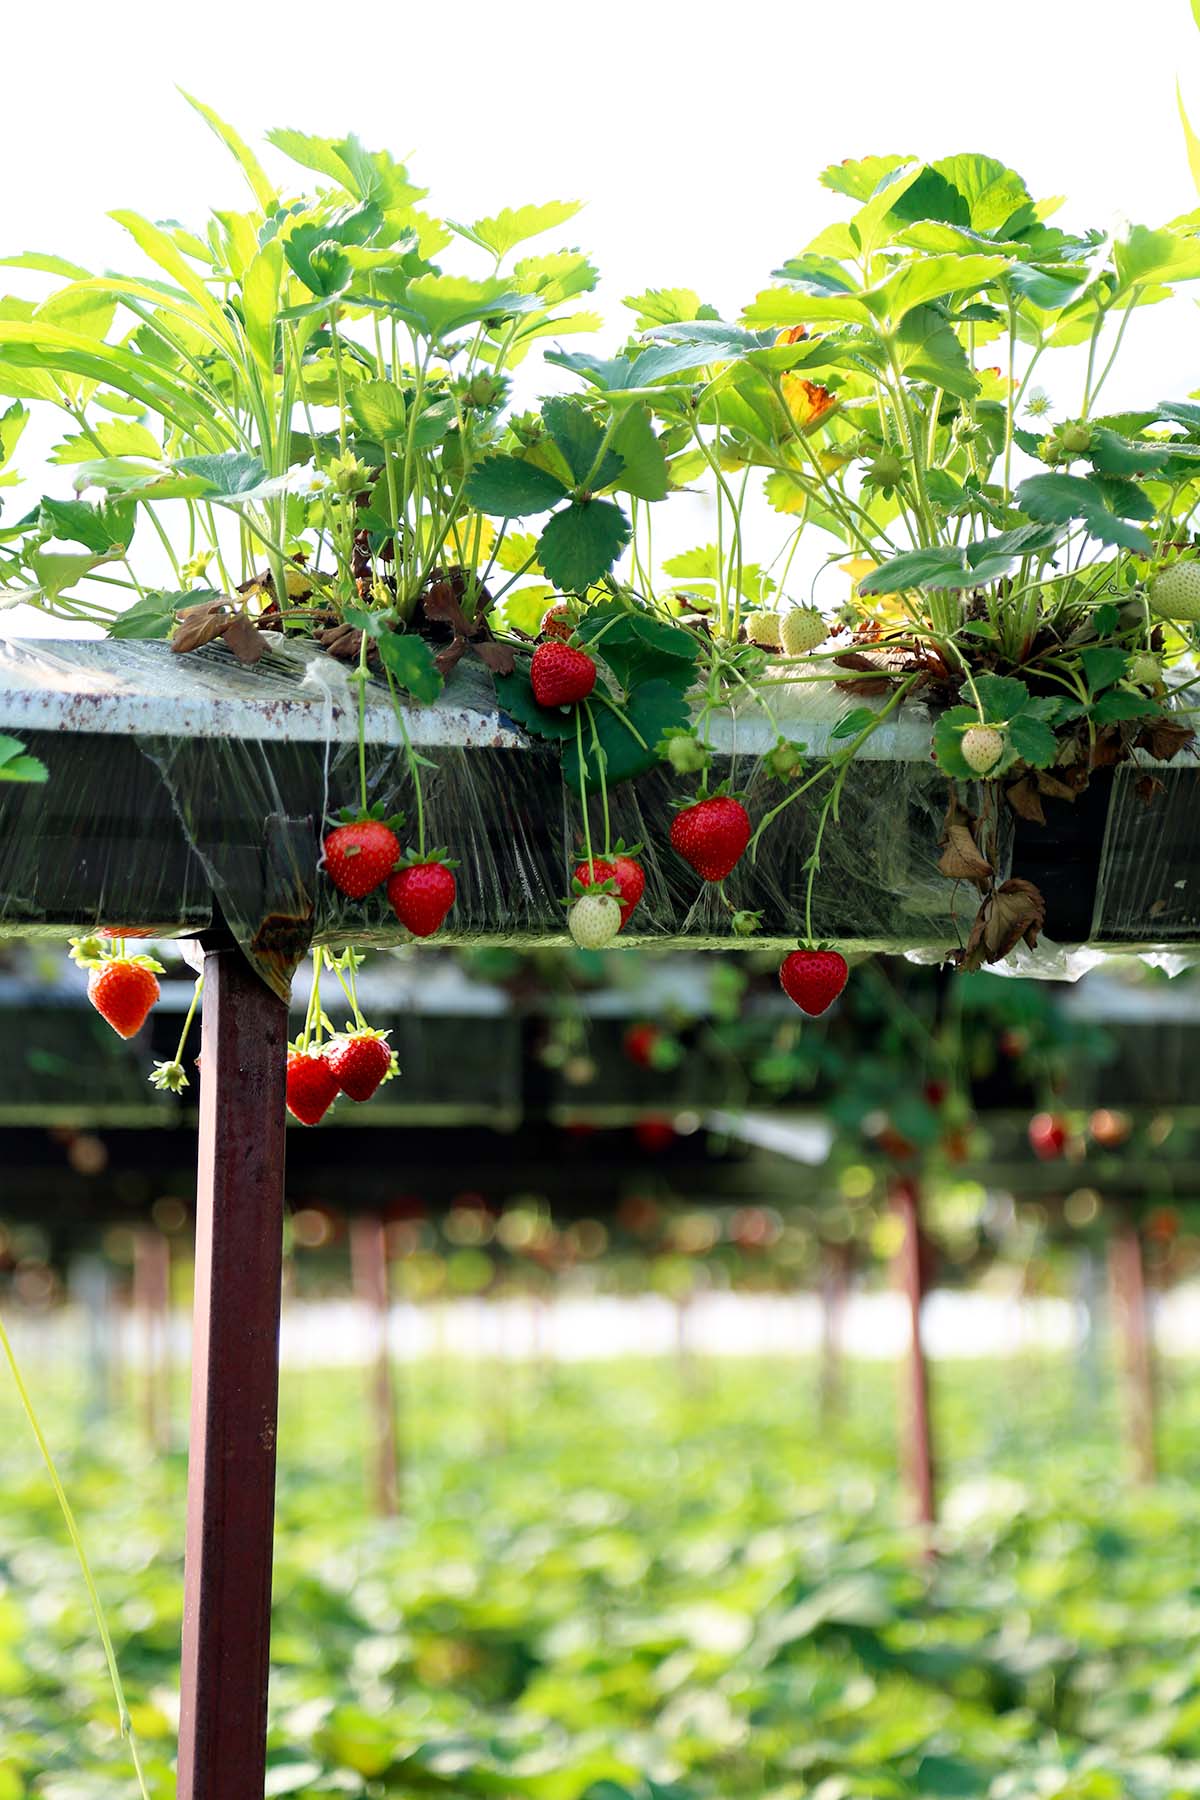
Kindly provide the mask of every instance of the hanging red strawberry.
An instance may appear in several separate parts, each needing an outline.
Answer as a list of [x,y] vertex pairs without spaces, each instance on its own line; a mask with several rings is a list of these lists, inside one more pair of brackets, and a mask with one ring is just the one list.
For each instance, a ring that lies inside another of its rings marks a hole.
[[780,983],[787,996],[806,1014],[814,1017],[824,1013],[844,989],[848,976],[848,964],[838,951],[818,949],[799,949],[786,956],[779,970]]
[[624,929],[643,895],[646,881],[644,869],[634,858],[635,851],[626,851],[619,842],[616,849],[605,857],[597,857],[590,863],[586,859],[577,864],[573,873],[573,878],[582,889],[612,881],[620,909],[620,928]]
[[286,1104],[289,1111],[302,1123],[312,1126],[319,1122],[339,1092],[338,1080],[320,1048],[313,1046],[307,1049],[291,1048],[288,1053],[286,1072]]
[[751,832],[749,815],[741,802],[731,796],[718,794],[694,803],[677,812],[671,827],[670,840],[673,847],[706,881],[721,881],[730,873],[747,847]]
[[351,1030],[331,1040],[325,1048],[325,1060],[340,1090],[357,1103],[369,1100],[393,1070],[395,1059],[386,1034],[364,1026]]
[[423,856],[416,852],[387,881],[387,898],[398,920],[417,938],[430,937],[440,928],[455,900],[457,889],[453,866],[441,850]]
[[400,856],[400,843],[389,823],[370,817],[359,817],[342,822],[325,836],[323,848],[324,870],[338,890],[354,899],[364,898],[385,880]]
[[535,651],[530,664],[530,678],[535,698],[539,705],[548,708],[568,706],[583,700],[593,691],[597,674],[595,662],[582,650],[558,641],[542,643]]

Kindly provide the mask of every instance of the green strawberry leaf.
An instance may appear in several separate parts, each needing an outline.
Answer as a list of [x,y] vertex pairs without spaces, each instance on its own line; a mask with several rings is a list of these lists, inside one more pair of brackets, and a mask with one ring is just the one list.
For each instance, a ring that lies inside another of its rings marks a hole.
[[[1012,718],[1007,734],[1007,743],[1017,758],[1036,768],[1048,768],[1054,761],[1058,748],[1058,742],[1049,724],[1025,710]],[[1002,758],[1000,767],[1008,767],[1007,761]]]
[[699,644],[691,632],[613,601],[589,607],[577,631],[581,642],[601,656],[626,691],[639,687],[648,680],[662,680],[683,691],[692,684]]
[[630,536],[630,528],[625,513],[611,501],[591,499],[575,502],[553,515],[538,539],[538,556],[547,577],[562,592],[583,593],[610,570]]
[[433,650],[425,640],[413,633],[397,633],[393,631],[382,631],[377,638],[381,661],[396,682],[420,701],[437,700],[444,683],[435,663]]
[[567,488],[556,476],[535,464],[516,457],[498,454],[483,459],[470,474],[466,484],[466,496],[471,505],[481,512],[496,518],[516,518],[547,511],[567,495]]
[[550,437],[561,454],[577,486],[587,486],[590,492],[611,485],[621,473],[623,459],[610,448],[602,450],[604,430],[581,403],[561,397],[547,400],[542,408],[542,417]]
[[[678,688],[664,680],[653,680],[640,684],[622,707],[623,718],[594,696],[587,704],[603,760],[603,779],[607,786],[644,774],[656,766],[660,760],[656,746],[665,735],[688,725],[690,716],[686,700]],[[595,791],[601,784],[601,770],[591,726],[585,716],[583,731],[583,779],[588,789]],[[564,779],[578,791],[581,774],[578,746],[573,738],[563,746]]]
[[1161,710],[1160,703],[1147,696],[1135,694],[1124,690],[1111,689],[1100,696],[1090,710],[1091,717],[1099,724],[1107,724],[1147,717],[1158,714]]

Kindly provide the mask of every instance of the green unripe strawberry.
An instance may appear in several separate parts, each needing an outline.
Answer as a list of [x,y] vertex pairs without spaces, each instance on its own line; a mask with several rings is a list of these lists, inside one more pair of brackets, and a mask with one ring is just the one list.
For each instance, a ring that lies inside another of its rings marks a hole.
[[1073,455],[1085,454],[1092,446],[1092,434],[1090,426],[1083,421],[1065,423],[1060,427],[1057,435],[1063,449]]
[[780,616],[772,611],[760,611],[751,613],[746,622],[746,634],[749,641],[762,648],[780,649]]
[[824,641],[828,635],[828,626],[818,610],[811,606],[800,606],[792,608],[780,616],[780,646],[785,655],[793,657],[807,654]]
[[1162,667],[1159,659],[1149,652],[1141,652],[1132,658],[1129,666],[1127,679],[1134,685],[1141,687],[1157,687],[1162,679]]
[[691,732],[677,731],[668,735],[659,746],[660,753],[664,754],[676,773],[685,775],[700,772],[707,767],[710,759],[709,751]]
[[905,473],[903,462],[893,451],[883,451],[872,460],[864,479],[871,485],[886,489],[897,487],[903,480]]
[[1171,621],[1200,622],[1200,561],[1178,562],[1156,575],[1151,581],[1148,591],[1148,599],[1151,612],[1160,618]]
[[985,776],[996,766],[1004,752],[1004,739],[1000,731],[991,726],[971,726],[963,735],[961,746],[963,756],[969,767],[977,774]]
[[787,780],[798,774],[804,765],[799,746],[782,738],[767,754],[764,760],[771,774],[778,779]]

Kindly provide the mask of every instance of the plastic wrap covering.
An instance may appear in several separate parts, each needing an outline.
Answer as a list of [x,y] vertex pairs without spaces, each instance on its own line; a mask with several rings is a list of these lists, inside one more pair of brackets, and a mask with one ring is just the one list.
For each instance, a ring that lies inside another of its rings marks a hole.
[[[0,731],[17,736],[51,771],[44,786],[0,785],[0,930],[61,935],[102,925],[191,936],[222,916],[265,978],[282,992],[307,942],[389,944],[403,936],[380,891],[361,903],[342,898],[318,869],[323,821],[358,799],[358,699],[345,667],[311,647],[289,643],[244,668],[219,644],[179,657],[161,643],[76,642],[0,644]],[[580,797],[564,781],[557,748],[530,739],[498,709],[489,675],[478,665],[459,664],[437,704],[407,708],[402,724],[421,759],[427,842],[459,858],[458,898],[438,942],[566,943],[564,898],[582,843]],[[826,827],[813,903],[813,934],[850,950],[939,951],[959,944],[971,922],[973,895],[943,879],[935,867],[947,784],[930,759],[928,714],[911,704],[881,724],[849,770],[837,822]],[[731,949],[730,908],[761,911],[759,944],[791,946],[803,932],[806,869],[827,784],[820,783],[780,815],[725,883],[725,901],[669,849],[672,803],[686,797],[682,781],[663,768],[610,791],[612,837],[642,843],[647,891],[622,940]],[[1137,923],[1138,859],[1125,857],[1119,828],[1104,833],[1106,787],[1073,815],[1061,844],[1049,833],[1045,883],[1051,939],[1087,938],[1093,912],[1120,942],[1158,942],[1153,917]],[[846,699],[824,686],[783,687],[769,722],[754,704],[713,718],[714,776],[744,787],[755,820],[788,792],[758,762],[781,729],[821,758]],[[365,730],[369,798],[414,820],[414,798],[401,727],[385,687],[369,683]],[[1174,788],[1127,807],[1121,778],[1116,800],[1162,857],[1176,840],[1153,822]],[[1172,944],[1189,928],[1199,936],[1195,908],[1173,911]],[[593,844],[602,847],[601,800],[589,801]],[[1104,883],[1100,901],[1094,876],[1103,843]],[[1080,834],[1096,847],[1080,862]],[[1169,869],[1154,886],[1174,892]]]

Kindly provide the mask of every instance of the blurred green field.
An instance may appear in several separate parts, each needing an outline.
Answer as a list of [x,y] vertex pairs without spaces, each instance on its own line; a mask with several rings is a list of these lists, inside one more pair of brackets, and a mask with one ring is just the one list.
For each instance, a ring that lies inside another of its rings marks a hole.
[[[284,1375],[268,1795],[582,1800],[858,1800],[858,1796],[990,1796],[997,1800],[1161,1800],[1200,1792],[1200,1371],[1176,1365],[1164,1400],[1165,1481],[1150,1494],[1126,1484],[1114,1408],[1074,1365],[1043,1359],[936,1368],[946,1550],[931,1576],[914,1555],[895,1476],[896,1385],[888,1368],[852,1366],[843,1421],[821,1424],[812,1365],[697,1362],[688,1376],[669,1361],[541,1369],[420,1365],[403,1373],[404,1519],[382,1524],[365,1507],[361,1379],[352,1371]],[[135,1793],[82,1583],[39,1460],[5,1376],[0,1396],[0,1800],[114,1800]],[[173,1724],[180,1625],[184,1455],[153,1456],[139,1440],[133,1391],[111,1416],[96,1415],[83,1388],[31,1370],[32,1384],[95,1565],[157,1800],[173,1795]]]

